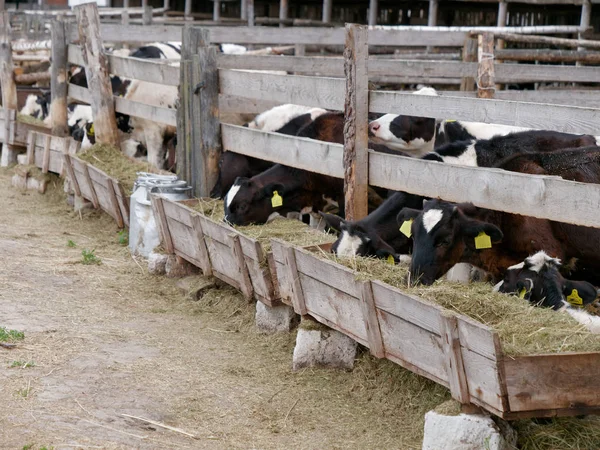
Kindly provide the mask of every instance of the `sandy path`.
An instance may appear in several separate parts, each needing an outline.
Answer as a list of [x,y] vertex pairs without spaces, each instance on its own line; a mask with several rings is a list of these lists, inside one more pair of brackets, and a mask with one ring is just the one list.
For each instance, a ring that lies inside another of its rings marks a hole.
[[[293,374],[290,369],[294,335],[262,336],[253,331],[252,308],[228,288],[215,291],[197,303],[184,299],[170,279],[149,276],[118,243],[117,228],[109,217],[96,213],[78,218],[56,191],[48,194],[24,193],[9,187],[9,172],[0,172],[0,326],[25,332],[25,338],[14,350],[0,349],[0,449],[20,449],[31,443],[33,447],[126,449],[138,448],[419,448],[423,403],[436,404],[448,397],[446,391],[396,368],[364,356],[353,373],[314,370]],[[121,415],[141,416],[177,427],[197,436],[195,440]],[[82,249],[95,249],[102,265],[81,265]],[[413,387],[411,391],[399,391],[398,377]],[[33,367],[10,367],[15,361],[35,363]],[[66,245],[70,239],[77,247]]]

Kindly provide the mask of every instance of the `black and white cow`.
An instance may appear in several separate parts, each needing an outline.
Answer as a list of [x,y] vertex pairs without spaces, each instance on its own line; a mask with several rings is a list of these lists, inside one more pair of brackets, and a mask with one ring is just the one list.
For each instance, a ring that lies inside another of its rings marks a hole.
[[51,99],[51,93],[47,92],[40,95],[31,94],[27,96],[25,104],[19,112],[22,115],[27,115],[35,118],[41,120],[46,120],[49,116],[50,107]]
[[[323,114],[327,113],[327,110],[320,108],[315,108],[292,104],[284,104],[272,108],[256,116],[247,126],[253,129],[257,129],[265,131],[275,131],[280,130],[294,119],[303,116],[302,125],[306,124]],[[296,134],[299,129],[294,132],[288,132],[284,134]]]
[[130,53],[130,57],[146,59],[162,59],[177,60],[181,59],[181,44],[178,42],[169,42],[163,43],[159,42],[155,42],[141,47]]
[[494,287],[499,292],[518,295],[536,305],[547,307],[557,310],[563,307],[565,302],[577,307],[583,306],[594,302],[598,295],[598,289],[588,282],[584,281],[575,281],[564,278],[560,271],[562,265],[560,259],[551,257],[543,250],[528,257],[522,262],[508,268],[502,281]]

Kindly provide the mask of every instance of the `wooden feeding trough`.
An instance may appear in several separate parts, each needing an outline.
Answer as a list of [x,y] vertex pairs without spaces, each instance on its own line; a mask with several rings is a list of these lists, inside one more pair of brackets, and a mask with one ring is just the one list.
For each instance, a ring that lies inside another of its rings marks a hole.
[[64,175],[64,161],[63,154],[73,155],[79,151],[80,143],[71,138],[65,137],[57,137],[49,134],[33,131],[29,131],[27,139],[27,152],[26,154],[27,164],[34,165],[42,170],[42,173],[52,172],[62,176]]
[[174,201],[159,195],[152,195],[152,202],[166,250],[177,255],[202,269],[205,275],[213,275],[239,290],[248,299],[253,298],[269,306],[280,304],[280,297],[271,254],[265,251],[259,241],[249,237],[223,222],[214,221],[190,207],[201,201],[197,199],[181,201]]
[[492,329],[469,318],[405,293],[380,281],[358,281],[356,272],[334,262],[324,260],[309,251],[278,240],[272,240],[273,258],[282,301],[293,305],[297,313],[310,315],[320,322],[349,336],[369,348],[376,357],[383,357],[449,388],[454,398],[463,404],[473,404],[506,419],[587,414],[600,412],[600,394],[594,384],[600,368],[600,353],[566,353],[512,357],[504,354],[498,335]]
[[104,172],[90,164],[74,156],[67,153],[63,153],[66,169],[76,194],[91,202],[95,208],[100,208],[115,219],[119,227],[129,226],[129,198],[125,195],[123,187],[119,181],[109,176]]

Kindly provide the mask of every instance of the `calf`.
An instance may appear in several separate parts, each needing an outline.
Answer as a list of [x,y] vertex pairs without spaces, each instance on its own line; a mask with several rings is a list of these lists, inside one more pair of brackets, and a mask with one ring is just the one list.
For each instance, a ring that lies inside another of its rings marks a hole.
[[27,115],[35,118],[41,120],[46,120],[49,116],[49,107],[51,100],[51,94],[52,93],[48,92],[40,95],[31,94],[27,96],[25,104],[19,112],[22,115]]
[[277,106],[258,115],[248,125],[249,128],[258,129],[265,131],[275,131],[280,129],[290,122],[293,119],[301,115],[310,114],[310,118],[313,120],[328,111],[320,108],[315,108],[291,104],[285,104],[283,105]]
[[176,60],[181,59],[181,45],[178,43],[164,43],[156,42],[139,48],[130,54],[131,57],[147,59],[163,59]]
[[320,213],[330,227],[340,232],[339,237],[332,246],[331,251],[341,257],[368,256],[387,258],[391,255],[398,261],[398,254],[409,252],[412,242],[405,234],[401,233],[396,222],[396,216],[403,207],[420,208],[423,202],[423,197],[401,192],[396,192],[374,211],[366,217],[357,221],[346,221],[340,217],[332,214]]
[[508,157],[517,154],[543,152],[552,152],[557,150],[590,146],[595,146],[596,142],[595,137],[588,135],[580,135],[551,131],[546,131],[530,130],[532,131],[517,132],[486,139],[454,142],[438,147],[435,151],[424,156],[423,159],[443,162],[457,165],[479,167],[492,167]]
[[592,303],[596,298],[598,293],[596,288],[591,284],[585,281],[574,281],[565,279],[560,272],[561,264],[559,259],[550,257],[546,252],[540,251],[528,257],[522,262],[508,268],[503,280],[494,288],[504,293],[516,294],[536,305],[547,307],[557,310],[563,307],[565,302],[577,307]]
[[[224,199],[225,209],[225,221],[237,225],[261,224],[278,215],[286,215],[292,212],[308,213],[320,210],[333,200],[343,205],[343,180],[317,174],[277,164],[269,169],[251,178],[237,178]],[[326,197],[323,193],[327,192],[331,194]]]

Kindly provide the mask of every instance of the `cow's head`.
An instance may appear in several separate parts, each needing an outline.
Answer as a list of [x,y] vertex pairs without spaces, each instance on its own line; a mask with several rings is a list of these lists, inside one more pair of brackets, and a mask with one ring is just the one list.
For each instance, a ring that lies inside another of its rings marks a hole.
[[409,208],[402,209],[397,217],[398,224],[402,227],[405,221],[413,220],[410,226],[413,239],[413,250],[411,266],[411,277],[413,281],[429,285],[444,274],[453,266],[460,261],[465,253],[479,251],[476,247],[475,238],[483,232],[489,236],[493,244],[502,241],[503,235],[499,228],[492,224],[469,217],[468,214],[474,212],[476,208],[471,204],[455,204],[439,200],[431,200],[424,203],[424,207],[422,211]]
[[387,259],[391,256],[397,264],[399,261],[399,256],[391,246],[386,242],[373,230],[369,230],[357,222],[346,221],[340,217],[336,215],[320,212],[320,214],[325,220],[329,226],[339,232],[338,238],[333,244],[331,248],[332,252],[341,257],[350,257],[361,256],[382,258]]
[[397,149],[408,151],[419,151],[425,149],[429,151],[433,149],[433,143],[435,136],[435,119],[430,118],[390,114],[386,114],[376,120],[369,123],[369,135],[377,142],[392,146]]
[[283,206],[274,206],[273,199],[275,195],[284,198],[286,193],[283,184],[277,183],[270,183],[266,185],[262,185],[251,179],[238,177],[224,198],[225,214],[224,220],[235,225],[265,224],[274,213],[283,212]]
[[563,277],[560,272],[561,263],[559,259],[550,257],[543,250],[525,259],[523,262],[508,268],[503,280],[499,285],[499,292],[517,295],[536,305],[557,309],[561,308],[566,301],[574,306],[581,306],[593,302],[597,296],[597,289],[588,282],[568,280]]

